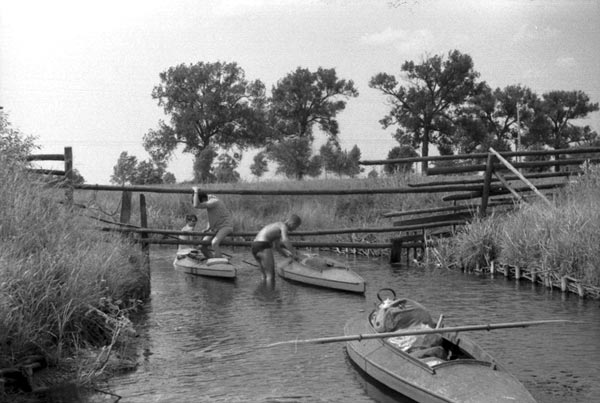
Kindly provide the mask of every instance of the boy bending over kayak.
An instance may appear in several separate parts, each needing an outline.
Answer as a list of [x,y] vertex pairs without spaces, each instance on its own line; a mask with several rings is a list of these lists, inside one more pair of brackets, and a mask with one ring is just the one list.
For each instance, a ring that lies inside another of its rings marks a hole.
[[292,245],[288,236],[288,232],[293,231],[301,225],[301,218],[293,213],[285,222],[276,222],[267,225],[260,230],[252,243],[251,249],[254,257],[259,264],[262,272],[263,281],[272,282],[274,279],[274,270],[275,264],[273,252],[273,248],[277,249],[283,256],[296,258],[298,253]]

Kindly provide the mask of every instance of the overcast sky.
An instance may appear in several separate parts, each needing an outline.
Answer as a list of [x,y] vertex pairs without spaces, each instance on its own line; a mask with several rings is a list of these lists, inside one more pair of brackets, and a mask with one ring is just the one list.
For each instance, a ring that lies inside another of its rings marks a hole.
[[[521,83],[539,94],[552,90],[583,90],[595,103],[600,101],[600,0],[417,0],[395,1],[396,7],[386,0],[273,0],[65,1],[0,0],[0,103],[15,128],[37,137],[43,153],[61,153],[65,146],[73,146],[74,165],[89,183],[107,184],[120,152],[126,151],[142,160],[149,158],[142,145],[143,135],[165,117],[150,93],[159,82],[159,74],[174,65],[201,62],[237,62],[249,80],[261,79],[269,90],[277,81],[297,68],[335,68],[339,78],[353,80],[361,95],[348,101],[346,110],[339,114],[341,144],[346,150],[357,144],[364,159],[385,159],[389,150],[396,145],[391,136],[393,129],[383,130],[378,122],[388,110],[383,95],[367,86],[371,77],[380,72],[398,75],[405,60],[419,62],[429,55],[444,54],[456,49],[473,57],[474,67],[493,88]],[[168,168],[179,181],[192,179],[191,156],[177,153]],[[597,111],[583,122],[600,132],[600,115]],[[249,179],[247,158],[241,173]]]

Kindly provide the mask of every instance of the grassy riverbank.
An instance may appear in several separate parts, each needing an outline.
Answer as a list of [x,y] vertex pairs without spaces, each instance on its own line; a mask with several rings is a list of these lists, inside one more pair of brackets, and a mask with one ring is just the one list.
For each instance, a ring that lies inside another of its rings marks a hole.
[[[20,369],[32,364],[36,367],[61,368],[61,374],[49,383],[60,383],[62,375],[84,382],[91,380],[105,369],[110,357],[110,352],[125,346],[119,344],[125,333],[132,330],[126,314],[138,305],[138,300],[148,293],[148,275],[139,266],[139,249],[114,234],[104,234],[90,228],[90,222],[62,202],[65,194],[62,189],[44,188],[39,182],[40,176],[28,175],[18,165],[0,164],[0,370],[5,369],[0,379],[0,398],[14,387],[28,387],[11,368]],[[42,387],[47,385],[28,385]]]
[[492,216],[484,220],[477,220],[461,229],[456,237],[443,241],[437,249],[437,262],[447,267],[455,266],[470,270],[480,267],[487,267],[492,260],[505,264],[525,268],[536,268],[538,272],[550,271],[559,277],[568,276],[579,279],[585,284],[600,288],[600,166],[596,165],[587,168],[584,175],[572,178],[571,182],[553,201],[550,207],[539,198],[535,203],[525,204],[507,216]]

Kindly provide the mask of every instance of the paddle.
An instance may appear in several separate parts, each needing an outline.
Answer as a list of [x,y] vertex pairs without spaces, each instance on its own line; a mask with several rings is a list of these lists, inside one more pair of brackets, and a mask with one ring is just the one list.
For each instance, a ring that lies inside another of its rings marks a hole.
[[517,322],[493,324],[475,325],[461,326],[433,329],[421,329],[410,331],[401,331],[380,333],[339,336],[319,338],[299,340],[291,340],[272,343],[264,346],[266,348],[289,344],[323,344],[337,342],[342,342],[355,340],[362,341],[360,340],[394,337],[416,335],[472,331],[491,330],[509,328],[527,327],[539,325],[572,322],[569,320],[541,320],[539,321]]

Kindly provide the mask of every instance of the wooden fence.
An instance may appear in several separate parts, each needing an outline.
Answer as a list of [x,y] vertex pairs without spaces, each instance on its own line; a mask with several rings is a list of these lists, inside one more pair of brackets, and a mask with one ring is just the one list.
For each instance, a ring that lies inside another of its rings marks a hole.
[[[566,181],[535,184],[531,181],[538,179],[548,180],[567,177],[581,171],[576,167],[586,161],[600,162],[600,147],[594,148],[509,152],[497,152],[492,149],[487,153],[441,156],[418,157],[388,160],[360,161],[361,165],[410,164],[426,161],[435,165],[426,169],[428,176],[439,175],[456,175],[447,180],[427,181],[420,183],[409,183],[407,187],[371,189],[356,188],[309,190],[276,189],[270,190],[242,189],[210,189],[212,194],[259,195],[294,195],[299,196],[326,195],[396,194],[443,193],[442,201],[452,202],[447,206],[407,211],[394,211],[386,213],[384,217],[400,217],[391,227],[328,229],[313,231],[296,231],[293,236],[314,236],[338,234],[377,233],[395,233],[400,235],[390,239],[390,243],[337,242],[301,241],[295,242],[298,246],[347,248],[352,249],[390,249],[390,263],[399,263],[404,250],[408,263],[410,250],[415,257],[437,238],[451,235],[457,227],[469,222],[474,216],[485,216],[490,209],[510,209],[515,203],[526,202],[531,199],[530,192],[549,202],[542,191],[551,191],[564,185]],[[64,161],[64,171],[33,168],[33,172],[62,176],[68,201],[73,202],[73,189],[104,191],[116,191],[122,193],[120,217],[117,230],[138,234],[144,245],[155,243],[178,243],[177,239],[152,239],[148,234],[157,234],[177,236],[180,232],[162,229],[136,228],[127,225],[131,220],[132,192],[140,193],[140,205],[145,204],[143,193],[192,194],[192,189],[177,189],[161,186],[122,186],[82,184],[73,185],[73,155],[70,147],[65,147],[64,154],[33,155],[29,157],[29,161]],[[555,172],[528,173],[526,178],[522,173],[524,169],[538,169],[553,167]],[[522,157],[548,158],[553,156],[555,160],[519,162]],[[223,245],[248,246],[250,242],[226,240]],[[233,237],[251,237],[254,233],[236,232]],[[459,162],[461,165],[439,166],[449,161]],[[466,174],[478,174],[476,177],[456,178]],[[572,167],[569,171],[557,170],[561,167]],[[516,180],[524,184],[518,186],[510,183]],[[510,158],[516,158],[517,162],[509,162]],[[585,158],[576,158],[584,153]],[[140,214],[147,213],[140,208]]]
[[[434,243],[438,238],[452,235],[458,225],[466,224],[476,216],[484,217],[492,210],[506,210],[521,202],[528,202],[532,197],[541,198],[549,203],[546,195],[565,185],[564,178],[581,172],[579,166],[586,162],[600,162],[600,147],[592,148],[526,151],[512,152],[498,152],[491,148],[488,153],[419,157],[384,160],[361,161],[361,165],[410,164],[424,162],[438,164],[426,169],[427,176],[455,175],[447,180],[429,181],[407,185],[415,189],[426,188],[429,192],[443,189],[448,194],[442,197],[442,201],[453,202],[450,206],[386,213],[387,217],[405,217],[393,223],[398,227],[428,225],[429,233],[423,228],[405,232],[400,236],[392,239],[391,263],[399,263],[402,255],[402,249],[406,249],[406,262],[410,263],[409,250],[413,251],[413,258],[424,252],[428,244]],[[555,157],[554,160],[520,162],[522,157],[544,158]],[[553,168],[555,172],[529,172],[524,176],[525,170]],[[456,179],[456,176],[467,174],[477,176]],[[533,184],[537,179],[543,180],[543,183]],[[445,166],[449,162],[454,162],[452,166]],[[514,157],[517,162],[509,162]],[[563,179],[559,182],[549,180]],[[576,158],[582,154],[585,158]],[[561,167],[570,168],[562,171]],[[517,184],[510,183],[518,180]]]
[[71,147],[64,147],[64,154],[43,154],[31,155],[27,157],[27,161],[64,161],[64,170],[56,170],[37,168],[31,168],[27,170],[34,173],[48,175],[58,176],[62,179],[59,179],[65,189],[65,194],[68,204],[73,202],[74,177],[73,174],[73,156]]

